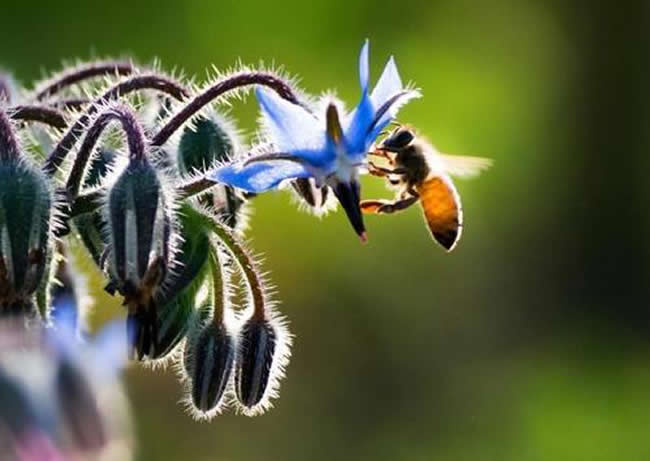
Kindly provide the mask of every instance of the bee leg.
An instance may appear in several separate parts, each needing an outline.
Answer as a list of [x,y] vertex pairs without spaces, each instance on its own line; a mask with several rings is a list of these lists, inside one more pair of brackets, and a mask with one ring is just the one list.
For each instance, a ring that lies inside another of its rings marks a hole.
[[403,175],[409,172],[406,168],[397,168],[391,169],[382,167],[377,165],[372,162],[369,162],[369,173],[375,176],[384,177],[390,175]]
[[406,199],[410,197],[420,198],[420,194],[413,188],[413,185],[410,185],[406,190],[401,193],[400,198],[402,199]]
[[394,165],[394,160],[388,152],[388,151],[379,148],[375,150],[368,153],[370,155],[386,159],[391,165]]
[[360,203],[360,206],[363,213],[370,214],[391,214],[406,209],[418,201],[419,197],[417,196],[411,196],[409,197],[394,201],[378,200],[365,200]]

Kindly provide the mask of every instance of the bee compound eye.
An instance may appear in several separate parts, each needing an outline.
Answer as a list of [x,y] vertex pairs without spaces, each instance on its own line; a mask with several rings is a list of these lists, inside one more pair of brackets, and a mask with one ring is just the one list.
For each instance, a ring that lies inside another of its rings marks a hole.
[[384,141],[384,146],[390,148],[401,149],[406,147],[413,141],[414,137],[413,133],[407,129],[402,129],[397,132]]

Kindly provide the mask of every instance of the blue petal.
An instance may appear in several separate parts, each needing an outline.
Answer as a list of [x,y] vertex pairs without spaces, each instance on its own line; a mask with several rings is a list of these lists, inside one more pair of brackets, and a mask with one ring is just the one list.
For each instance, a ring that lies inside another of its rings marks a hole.
[[374,117],[374,110],[368,93],[364,93],[360,102],[354,112],[348,115],[344,123],[344,128],[346,144],[347,149],[353,158],[357,154],[363,153],[367,150],[366,141],[366,135]]
[[106,325],[96,337],[93,342],[93,351],[95,356],[94,365],[101,368],[100,372],[108,372],[109,375],[113,376],[127,365],[128,361],[125,351],[128,350],[127,341],[126,330],[122,321],[112,321]]
[[272,160],[274,161],[252,163],[247,166],[241,167],[233,164],[222,167],[213,172],[207,174],[207,178],[211,180],[225,184],[251,192],[256,193],[261,193],[278,186],[280,182],[286,179],[311,177],[313,175],[302,165],[298,163],[284,160]]
[[323,147],[324,139],[324,128],[323,123],[303,107],[283,99],[274,92],[260,88],[256,88],[256,95],[262,110],[263,123],[270,137],[278,151],[293,153],[298,150],[317,150]]
[[[400,108],[411,100],[421,97],[420,91],[414,90],[402,91],[401,95],[399,92],[392,95],[391,97],[398,95],[392,102],[384,114],[378,119],[367,133],[367,144],[370,145],[377,137],[382,130],[393,120],[394,120]],[[387,100],[390,100],[390,96]]]
[[369,84],[369,41],[367,38],[362,47],[359,59],[359,75],[361,88],[363,93],[367,93]]
[[371,94],[371,100],[375,110],[382,106],[388,99],[402,90],[403,86],[393,57],[391,56],[386,65],[379,80],[376,85]]

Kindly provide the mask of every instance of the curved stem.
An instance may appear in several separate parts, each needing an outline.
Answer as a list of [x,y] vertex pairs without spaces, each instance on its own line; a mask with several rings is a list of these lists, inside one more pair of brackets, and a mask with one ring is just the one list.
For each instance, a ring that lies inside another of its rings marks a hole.
[[67,125],[64,115],[59,111],[50,107],[34,105],[22,105],[13,107],[10,112],[11,118],[26,121],[31,121],[40,122],[61,130],[65,129]]
[[134,72],[135,68],[132,63],[124,61],[105,61],[101,62],[92,62],[76,67],[71,70],[65,70],[50,79],[36,92],[35,99],[41,101],[55,94],[65,88],[88,79],[106,75],[128,75]]
[[17,142],[10,119],[4,111],[0,110],[0,162],[5,162],[18,159],[19,155],[18,140]]
[[232,232],[219,222],[204,215],[208,223],[210,229],[220,240],[227,248],[237,262],[247,280],[253,300],[254,310],[253,317],[261,321],[265,316],[265,300],[263,284],[261,277],[256,268],[254,261],[242,244],[237,239]]
[[178,187],[177,191],[179,199],[183,199],[191,197],[200,194],[208,189],[217,185],[215,182],[203,177],[184,184]]
[[213,308],[213,318],[212,320],[215,326],[219,326],[223,323],[224,319],[226,299],[226,295],[225,282],[221,268],[221,264],[219,256],[219,251],[217,248],[213,247],[210,252],[209,258],[212,280],[212,294],[214,307]]
[[176,131],[188,120],[206,105],[228,92],[241,87],[255,84],[269,87],[276,91],[280,96],[289,101],[296,104],[300,104],[293,90],[289,84],[274,74],[263,72],[243,72],[231,76],[215,83],[196,96],[179,112],[168,121],[152,139],[152,145],[157,146],[162,146],[171,136]]
[[75,159],[66,187],[70,198],[73,199],[78,195],[84,175],[85,170],[93,148],[96,144],[105,128],[113,121],[119,121],[126,135],[129,151],[129,155],[132,160],[139,160],[144,158],[145,144],[145,139],[143,131],[132,109],[125,105],[121,104],[108,108],[98,116],[87,132],[83,142]]
[[178,83],[163,76],[156,74],[149,74],[145,75],[139,75],[125,80],[110,88],[87,109],[84,114],[79,117],[63,136],[48,157],[42,169],[51,177],[56,171],[83,132],[85,126],[89,121],[90,117],[97,112],[103,103],[130,93],[136,91],[147,89],[154,89],[168,94],[176,99],[181,101],[189,95],[188,91]]
[[52,106],[62,108],[74,110],[80,110],[85,106],[92,103],[92,100],[83,98],[70,98],[66,99],[62,99],[55,101],[51,103]]

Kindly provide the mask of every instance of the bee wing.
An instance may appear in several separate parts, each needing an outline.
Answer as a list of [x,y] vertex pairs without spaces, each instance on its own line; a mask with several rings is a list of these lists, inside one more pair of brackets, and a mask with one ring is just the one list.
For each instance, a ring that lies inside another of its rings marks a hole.
[[444,171],[450,175],[465,178],[472,178],[477,176],[484,171],[491,167],[493,163],[492,159],[480,157],[468,156],[462,156],[439,154],[440,159],[442,163]]
[[450,178],[446,176],[437,176],[426,181],[416,189],[420,196],[420,201],[424,215],[433,238],[449,252],[454,248],[460,238],[462,230],[462,209],[460,199],[456,190]]

